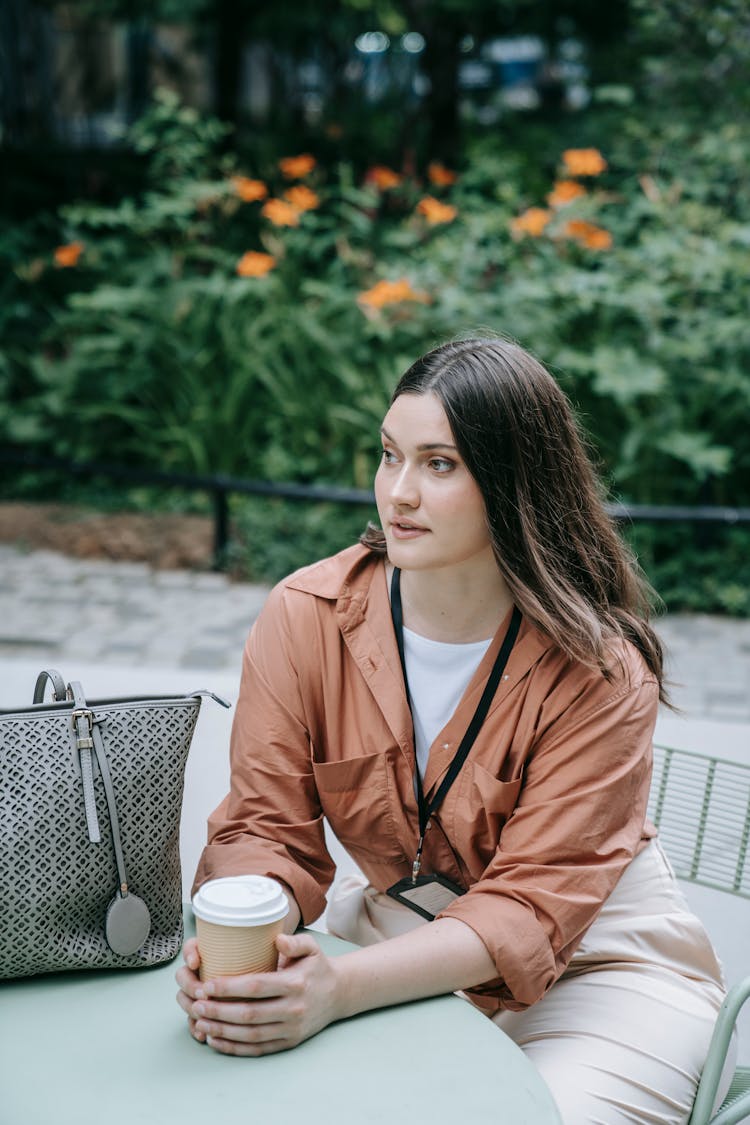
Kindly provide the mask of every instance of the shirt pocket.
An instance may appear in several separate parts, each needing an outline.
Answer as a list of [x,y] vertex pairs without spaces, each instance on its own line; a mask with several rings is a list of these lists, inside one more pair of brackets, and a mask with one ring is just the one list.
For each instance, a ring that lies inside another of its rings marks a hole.
[[392,800],[396,782],[387,754],[377,753],[335,762],[313,762],[313,770],[321,806],[336,837],[355,860],[359,855],[373,863],[391,864],[407,858],[398,837],[393,811]]
[[[468,859],[478,857],[482,870],[490,863],[497,849],[504,824],[516,808],[523,779],[522,773],[510,781],[501,781],[477,763],[469,761],[464,765],[462,783],[456,812],[455,831],[460,854]],[[473,868],[474,864],[469,862],[468,867]]]

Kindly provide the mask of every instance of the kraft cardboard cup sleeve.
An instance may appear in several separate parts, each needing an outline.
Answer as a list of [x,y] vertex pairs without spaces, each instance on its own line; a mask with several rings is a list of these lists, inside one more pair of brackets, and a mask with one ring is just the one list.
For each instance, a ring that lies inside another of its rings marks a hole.
[[279,883],[269,877],[250,875],[219,878],[208,882],[199,889],[192,901],[201,961],[199,975],[202,980],[217,976],[273,971],[277,968],[277,951],[274,938],[283,930],[283,921],[289,910],[288,900]]

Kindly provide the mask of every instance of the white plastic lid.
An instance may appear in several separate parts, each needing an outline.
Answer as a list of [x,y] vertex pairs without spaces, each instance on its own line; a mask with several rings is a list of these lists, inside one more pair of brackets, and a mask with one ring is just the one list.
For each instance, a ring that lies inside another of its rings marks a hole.
[[205,921],[220,925],[264,925],[285,917],[289,910],[289,902],[280,884],[273,879],[264,876],[247,875],[225,877],[207,882],[201,887],[193,898],[192,905],[195,915]]

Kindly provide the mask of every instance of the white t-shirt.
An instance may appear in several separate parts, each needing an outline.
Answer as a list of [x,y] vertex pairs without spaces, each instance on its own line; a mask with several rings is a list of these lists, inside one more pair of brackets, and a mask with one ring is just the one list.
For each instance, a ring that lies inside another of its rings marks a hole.
[[482,658],[491,644],[491,639],[468,643],[448,643],[431,640],[404,628],[404,653],[414,727],[417,763],[422,779],[425,773],[430,746],[454,713]]

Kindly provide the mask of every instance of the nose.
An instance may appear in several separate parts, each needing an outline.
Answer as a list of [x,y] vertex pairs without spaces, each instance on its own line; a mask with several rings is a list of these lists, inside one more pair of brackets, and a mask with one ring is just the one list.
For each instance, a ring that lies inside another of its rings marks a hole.
[[416,469],[407,462],[405,462],[391,480],[390,497],[391,502],[395,507],[404,506],[415,508],[419,506],[419,492],[416,474]]

